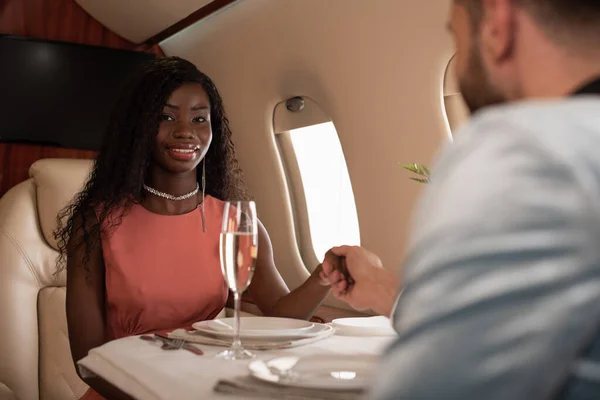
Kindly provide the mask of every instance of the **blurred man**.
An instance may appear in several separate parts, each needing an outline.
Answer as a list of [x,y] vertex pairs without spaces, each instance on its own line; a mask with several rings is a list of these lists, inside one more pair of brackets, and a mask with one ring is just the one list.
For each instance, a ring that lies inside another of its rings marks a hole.
[[350,286],[326,261],[323,275],[332,281],[335,295],[359,309],[371,308],[382,314],[391,313],[399,338],[385,356],[371,395],[375,399],[439,400],[600,399],[600,0],[454,0],[449,27],[457,46],[457,75],[465,101],[476,115],[441,156],[415,218],[414,240],[404,270],[404,290],[399,297],[399,280],[382,267],[379,257],[359,247],[339,247],[331,251],[346,258],[347,269],[355,282]]

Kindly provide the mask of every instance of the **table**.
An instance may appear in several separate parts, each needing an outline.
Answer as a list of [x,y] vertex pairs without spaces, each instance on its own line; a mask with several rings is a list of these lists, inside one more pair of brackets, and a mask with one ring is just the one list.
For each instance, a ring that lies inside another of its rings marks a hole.
[[[219,379],[229,379],[242,375],[248,375],[247,368],[250,360],[230,361],[218,359],[214,357],[223,347],[199,345],[206,355],[198,356],[184,350],[170,351],[162,350],[158,346],[134,336],[113,341],[91,351],[88,356],[79,362],[80,367],[99,376],[133,397],[146,400],[181,399],[241,399],[245,397],[231,396],[216,393],[212,390]],[[257,358],[268,359],[283,355],[293,355],[302,356],[318,354],[355,354],[380,355],[394,338],[390,337],[355,337],[334,335],[321,341],[304,346],[284,350],[266,351],[255,351]]]

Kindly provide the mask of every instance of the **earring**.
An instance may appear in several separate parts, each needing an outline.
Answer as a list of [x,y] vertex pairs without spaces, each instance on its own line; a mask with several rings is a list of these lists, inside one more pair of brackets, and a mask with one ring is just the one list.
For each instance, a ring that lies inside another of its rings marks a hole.
[[202,226],[204,234],[206,231],[206,225],[204,208],[205,200],[206,177],[205,174],[206,167],[205,166],[205,161],[206,157],[203,158],[202,175],[202,199],[201,210]]

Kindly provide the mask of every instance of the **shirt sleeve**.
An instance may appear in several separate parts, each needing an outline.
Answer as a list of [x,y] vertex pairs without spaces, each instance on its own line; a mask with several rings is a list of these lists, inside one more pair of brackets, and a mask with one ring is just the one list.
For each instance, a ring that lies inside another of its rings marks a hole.
[[405,267],[405,289],[395,308],[394,325],[400,336],[385,354],[370,399],[446,400],[455,399],[515,400],[548,398],[563,385],[575,360],[595,338],[600,317],[600,227],[596,203],[586,195],[577,177],[577,171],[568,162],[515,127],[499,123],[477,126],[477,132],[466,132],[442,157],[418,210],[411,249]]

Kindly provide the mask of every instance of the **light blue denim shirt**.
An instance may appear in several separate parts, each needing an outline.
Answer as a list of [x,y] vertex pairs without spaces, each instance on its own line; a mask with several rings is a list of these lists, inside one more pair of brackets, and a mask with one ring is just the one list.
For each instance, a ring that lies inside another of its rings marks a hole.
[[497,107],[477,115],[442,153],[415,216],[411,248],[404,269],[405,288],[394,313],[394,325],[400,336],[383,358],[370,398],[396,400],[475,400],[600,399],[600,96],[582,96],[558,101],[530,102]]

